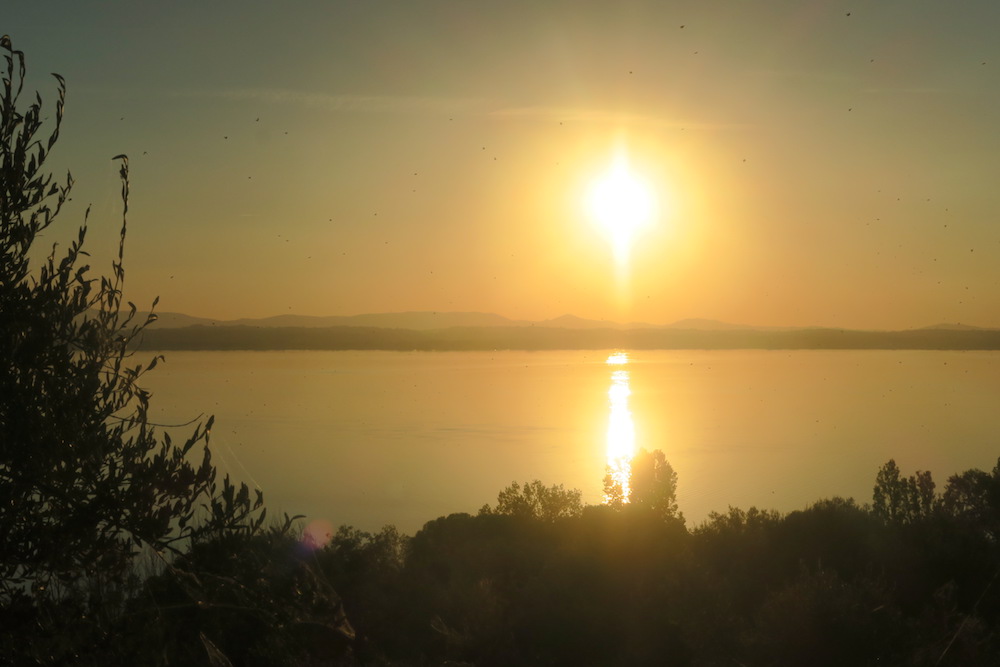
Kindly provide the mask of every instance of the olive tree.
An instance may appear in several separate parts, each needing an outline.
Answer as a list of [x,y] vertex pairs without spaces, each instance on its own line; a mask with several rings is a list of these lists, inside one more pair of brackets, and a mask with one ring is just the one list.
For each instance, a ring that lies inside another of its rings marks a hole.
[[45,596],[53,585],[70,586],[90,576],[124,571],[140,548],[147,547],[160,554],[180,553],[191,539],[208,534],[257,530],[264,519],[260,491],[252,499],[248,487],[218,479],[208,446],[210,418],[179,443],[149,421],[149,394],[140,384],[143,375],[155,367],[161,356],[141,363],[132,360],[133,343],[155,316],[139,317],[133,303],[123,302],[124,256],[129,189],[127,156],[119,155],[123,208],[117,255],[107,276],[92,277],[84,249],[88,216],[64,249],[54,245],[47,255],[36,247],[43,231],[49,229],[68,200],[74,182],[70,174],[60,181],[43,169],[59,137],[66,91],[64,79],[56,74],[57,94],[54,109],[45,108],[38,92],[26,103],[22,101],[26,71],[24,54],[4,35],[0,44],[6,62],[0,106],[0,606],[16,598]]

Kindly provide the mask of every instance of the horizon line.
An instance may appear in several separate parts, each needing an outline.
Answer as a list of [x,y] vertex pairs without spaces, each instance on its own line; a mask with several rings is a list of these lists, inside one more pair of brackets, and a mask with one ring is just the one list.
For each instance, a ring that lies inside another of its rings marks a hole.
[[605,324],[610,327],[631,328],[669,328],[688,323],[699,323],[737,329],[795,330],[800,329],[823,329],[886,332],[928,329],[960,329],[999,330],[1000,326],[992,326],[962,322],[939,321],[935,323],[891,328],[879,327],[862,327],[822,324],[802,324],[796,325],[774,324],[749,324],[704,317],[685,317],[665,323],[659,323],[639,320],[621,321],[604,318],[581,317],[571,313],[540,319],[515,318],[489,311],[461,310],[421,310],[373,311],[348,314],[317,315],[293,313],[284,313],[262,316],[245,316],[225,318],[201,316],[179,311],[156,311],[142,310],[136,314],[153,313],[159,316],[176,316],[222,323],[271,320],[282,318],[298,318],[315,320],[339,318],[347,319],[388,316],[478,316],[499,318],[515,325],[529,326],[554,323],[560,320],[575,320],[582,323]]

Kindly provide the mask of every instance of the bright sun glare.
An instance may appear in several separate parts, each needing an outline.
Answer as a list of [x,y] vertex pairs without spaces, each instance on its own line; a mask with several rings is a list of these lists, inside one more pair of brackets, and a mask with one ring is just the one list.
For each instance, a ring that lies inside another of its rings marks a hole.
[[656,200],[651,189],[640,177],[632,173],[629,167],[627,156],[622,152],[617,155],[611,167],[593,183],[589,191],[586,204],[589,214],[593,220],[607,235],[612,244],[616,260],[621,264],[627,261],[629,250],[636,234],[640,229],[652,222],[655,214]]

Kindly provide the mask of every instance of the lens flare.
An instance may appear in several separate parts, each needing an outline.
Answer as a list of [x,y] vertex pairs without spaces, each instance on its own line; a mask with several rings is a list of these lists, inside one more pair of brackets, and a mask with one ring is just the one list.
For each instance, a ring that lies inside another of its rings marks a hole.
[[303,530],[300,540],[300,546],[304,549],[309,552],[315,551],[324,547],[330,542],[333,536],[334,529],[332,524],[328,521],[321,519],[310,521]]

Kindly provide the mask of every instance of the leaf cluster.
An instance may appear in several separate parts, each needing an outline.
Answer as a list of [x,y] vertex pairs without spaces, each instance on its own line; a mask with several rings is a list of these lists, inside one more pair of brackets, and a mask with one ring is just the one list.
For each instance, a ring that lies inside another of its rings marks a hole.
[[5,35],[0,40],[5,66],[0,98],[0,606],[27,600],[38,608],[83,589],[95,580],[124,580],[140,549],[147,548],[167,560],[182,553],[201,536],[228,533],[254,534],[264,522],[263,496],[217,475],[207,443],[213,420],[209,418],[178,443],[149,419],[150,393],[142,388],[142,378],[164,358],[135,362],[130,349],[156,315],[139,319],[135,305],[124,300],[124,255],[129,189],[127,156],[115,156],[120,165],[123,209],[117,254],[109,276],[92,277],[84,248],[89,214],[65,250],[54,244],[47,256],[35,265],[37,243],[68,201],[74,179],[56,180],[43,169],[60,134],[67,86],[57,74],[57,104],[47,123],[40,94],[24,104],[25,58]]
[[539,479],[526,483],[522,486],[515,482],[498,493],[496,507],[485,505],[480,509],[480,515],[502,515],[526,518],[533,518],[548,522],[579,516],[583,510],[580,490],[576,489],[567,490],[561,485],[546,486]]
[[667,521],[676,520],[683,524],[684,520],[683,514],[679,512],[676,499],[677,483],[677,474],[661,450],[648,451],[641,448],[627,464],[628,478],[628,490],[627,494],[621,481],[614,473],[612,466],[608,466],[603,480],[606,503],[613,508],[621,510],[627,507],[633,511],[648,511]]

